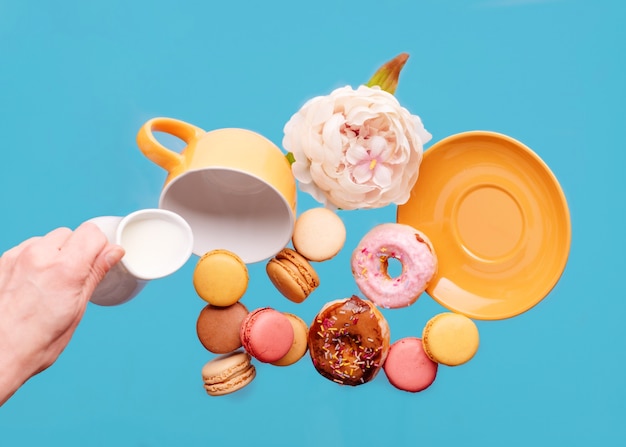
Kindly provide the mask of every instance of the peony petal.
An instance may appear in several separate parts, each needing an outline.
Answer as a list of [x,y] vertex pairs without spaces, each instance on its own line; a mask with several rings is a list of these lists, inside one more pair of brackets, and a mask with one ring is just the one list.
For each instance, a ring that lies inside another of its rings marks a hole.
[[355,165],[367,159],[368,164],[369,162],[369,155],[367,149],[363,146],[359,144],[355,144],[350,146],[346,152],[345,156],[347,161],[351,164]]
[[369,98],[361,96],[353,92],[349,95],[346,95],[334,98],[336,107],[341,109],[346,115],[350,113],[353,109],[357,108],[362,109],[369,109],[371,102]]
[[358,164],[353,167],[352,174],[356,183],[361,184],[367,183],[372,177],[374,173],[374,170],[370,169],[370,165],[369,161],[367,162]]
[[362,206],[362,204],[371,188],[364,187],[360,185],[356,185],[350,182],[345,182],[347,178],[343,178],[340,184],[340,188],[336,188],[328,192],[327,196],[330,201],[340,208],[347,210],[357,209]]
[[306,117],[307,124],[311,126],[322,125],[333,115],[333,101],[327,97],[317,97],[315,101],[309,102],[301,111]]
[[376,135],[368,140],[369,141],[370,157],[379,159],[380,158],[384,159],[388,157],[389,153],[393,148],[383,137]]
[[347,210],[351,210],[356,209],[355,205],[344,197],[342,196],[337,196],[334,191],[330,191],[326,197],[329,203],[330,203],[337,209]]
[[307,158],[296,159],[296,160],[291,166],[294,177],[299,181],[305,183],[310,183],[312,180],[310,169],[310,165]]
[[348,133],[351,132],[345,129],[344,130],[341,134],[342,148],[342,152],[343,154],[347,154],[347,152],[352,146],[357,144],[356,140],[357,139],[351,136],[349,138]]
[[283,146],[294,155],[296,160],[292,166],[292,171],[299,183],[300,190],[310,194],[319,202],[330,208],[339,207],[344,209],[375,208],[406,201],[417,178],[423,155],[423,145],[433,137],[424,128],[420,118],[402,107],[395,96],[377,87],[360,86],[355,90],[348,85],[334,90],[330,95],[317,97],[307,102],[284,126]]
[[369,87],[364,85],[360,85],[355,92],[360,96],[368,97],[371,101],[397,102],[395,96],[381,89],[377,86]]
[[325,206],[327,202],[327,195],[322,191],[313,183],[303,184],[305,183],[299,183],[298,188],[303,192],[309,194],[316,200]]
[[347,96],[350,97],[350,96],[354,96],[355,91],[353,89],[350,85],[345,85],[347,86],[337,88],[331,92],[329,96],[335,99]]
[[372,112],[368,104],[362,104],[364,105],[354,106],[354,105],[345,113],[346,121],[352,125],[357,126],[363,126],[367,120],[375,118],[376,114]]
[[418,135],[420,139],[422,144],[425,144],[429,142],[432,138],[432,134],[431,134],[425,129],[419,116],[413,115],[412,117],[414,121],[415,126],[415,130]]
[[393,116],[397,116],[400,112],[400,106],[396,104],[388,103],[374,103],[370,105],[369,109],[373,116],[381,116],[379,115],[386,116],[388,115]]
[[341,134],[340,130],[344,120],[343,115],[339,114],[333,114],[323,126],[321,136],[322,134],[322,143],[326,149],[334,152],[341,153],[342,145]]
[[283,129],[284,134],[283,141],[283,147],[288,151],[295,152],[295,146],[299,146],[297,142],[299,135],[300,124],[302,120],[301,116],[298,114],[294,114],[285,125]]
[[386,115],[374,115],[363,124],[369,129],[370,135],[375,134],[380,135],[388,132],[390,125],[389,121]]
[[327,159],[320,165],[325,175],[329,177],[334,180],[342,176],[346,175],[345,172],[347,166],[344,160],[340,160],[334,161]]
[[330,190],[336,186],[337,180],[327,175],[322,165],[318,163],[313,163],[310,168],[312,180],[321,190],[326,191]]
[[376,187],[369,184],[363,184],[355,183],[352,179],[352,175],[346,175],[337,179],[337,183],[339,184],[342,194],[355,195],[359,195],[366,194]]
[[[319,160],[321,157],[322,148],[323,146],[321,137],[319,133],[319,126],[306,126],[301,128],[298,135],[293,138],[295,139],[299,137],[299,147],[297,148],[302,155],[310,160]],[[297,152],[294,152],[294,154],[297,160]]]
[[374,170],[373,176],[373,180],[375,184],[379,186],[380,188],[385,189],[389,187],[392,183],[392,170],[383,164],[378,164]]

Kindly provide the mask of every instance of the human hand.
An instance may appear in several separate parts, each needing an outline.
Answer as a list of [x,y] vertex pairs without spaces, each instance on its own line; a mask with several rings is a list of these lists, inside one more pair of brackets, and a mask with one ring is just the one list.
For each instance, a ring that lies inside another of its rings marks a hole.
[[58,357],[68,343],[83,315],[88,301],[96,287],[106,274],[125,255],[122,247],[109,243],[100,229],[93,223],[83,223],[74,232],[68,228],[59,228],[42,237],[34,237],[5,252],[0,258],[0,406],[4,403],[26,380],[50,366]]

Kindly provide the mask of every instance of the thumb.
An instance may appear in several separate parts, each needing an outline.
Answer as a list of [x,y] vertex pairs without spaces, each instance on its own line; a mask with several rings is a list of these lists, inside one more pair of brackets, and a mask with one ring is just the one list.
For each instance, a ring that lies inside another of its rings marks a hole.
[[92,271],[94,284],[96,285],[101,282],[107,273],[121,260],[125,253],[123,247],[113,244],[109,244],[96,258],[94,262]]

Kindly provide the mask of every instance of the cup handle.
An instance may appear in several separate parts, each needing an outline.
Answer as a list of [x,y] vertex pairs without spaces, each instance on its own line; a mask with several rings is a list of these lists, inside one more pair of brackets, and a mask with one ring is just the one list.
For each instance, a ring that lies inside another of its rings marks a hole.
[[140,149],[146,157],[161,167],[169,172],[182,164],[185,158],[179,153],[165,147],[155,138],[153,132],[158,131],[168,133],[182,140],[188,145],[193,141],[196,140],[206,133],[204,130],[186,122],[170,118],[157,117],[149,120],[141,127],[137,135],[137,143]]

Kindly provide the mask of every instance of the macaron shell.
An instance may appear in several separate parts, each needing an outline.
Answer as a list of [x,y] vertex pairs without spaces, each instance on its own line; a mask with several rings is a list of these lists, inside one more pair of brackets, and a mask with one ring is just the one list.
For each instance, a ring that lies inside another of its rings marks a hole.
[[479,333],[475,323],[469,318],[463,315],[451,312],[435,315],[426,325],[423,331],[422,340],[425,352],[435,362],[449,366],[457,366],[466,363],[474,356],[478,349],[479,345]]
[[310,292],[320,284],[319,277],[316,271],[311,265],[307,259],[294,250],[289,248],[285,248],[278,253],[275,259],[281,261],[297,276],[302,279],[309,291]]
[[241,351],[236,351],[231,353],[219,356],[206,363],[202,369],[202,376],[205,389],[209,395],[222,395],[231,393],[240,389],[247,385],[253,380],[256,375],[255,367],[251,363],[251,358],[248,353]]
[[310,293],[310,289],[302,279],[284,262],[276,259],[271,259],[266,266],[266,271],[269,278],[279,292],[291,301],[297,303],[301,303],[307,298]]
[[319,278],[314,268],[309,264],[308,260],[293,250],[286,248],[277,254],[274,258],[270,260],[266,266],[266,271],[269,278],[280,293],[291,301],[297,303],[303,302],[319,284]]
[[407,337],[394,342],[390,347],[388,355],[383,366],[386,375],[389,381],[392,385],[400,390],[410,392],[419,392],[424,390],[430,386],[434,381],[436,377],[438,368],[438,364],[430,359],[423,349],[422,340],[414,337]]
[[196,291],[199,296],[210,304],[223,307],[231,305],[238,301],[244,294],[247,288],[249,279],[248,270],[246,266],[240,258],[234,253],[227,250],[217,249],[205,253],[199,260],[195,268],[193,276],[193,284]]
[[283,313],[268,307],[257,309],[249,313],[242,323],[241,327],[240,336],[243,347],[251,356],[262,362],[267,363],[278,361],[288,353],[293,343],[294,335],[294,331],[291,322]]
[[196,323],[196,330],[198,338],[202,345],[210,352],[217,354],[225,354],[236,350],[241,347],[240,330],[241,324],[250,311],[240,301],[230,306],[222,307],[215,306],[208,304],[201,310]]
[[312,208],[302,213],[297,219],[295,223],[292,238],[293,245],[297,252],[311,261],[324,261],[332,258],[337,255],[344,245],[346,240],[346,229],[344,224],[340,217],[333,211],[326,208]]
[[207,393],[212,396],[217,396],[229,394],[239,390],[243,388],[252,382],[256,376],[256,368],[251,364],[250,367],[236,375],[233,376],[223,382],[214,384],[205,384],[204,387]]
[[296,315],[289,313],[283,313],[289,319],[294,331],[294,339],[291,347],[288,353],[278,361],[271,363],[276,366],[288,366],[294,364],[304,356],[308,349],[308,344],[307,340],[308,336],[308,326],[301,318]]

